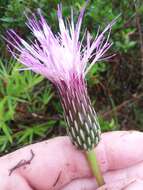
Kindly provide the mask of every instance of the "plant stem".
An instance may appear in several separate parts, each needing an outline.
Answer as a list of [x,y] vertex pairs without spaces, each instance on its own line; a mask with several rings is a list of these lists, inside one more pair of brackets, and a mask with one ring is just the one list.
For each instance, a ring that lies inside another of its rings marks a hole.
[[101,172],[100,167],[97,160],[96,155],[94,150],[93,149],[85,152],[89,163],[94,176],[95,176],[97,183],[99,187],[105,184],[103,177]]

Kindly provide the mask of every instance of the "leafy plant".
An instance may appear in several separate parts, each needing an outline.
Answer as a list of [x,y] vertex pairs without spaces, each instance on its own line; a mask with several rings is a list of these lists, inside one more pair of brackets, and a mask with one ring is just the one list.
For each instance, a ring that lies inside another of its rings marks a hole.
[[[17,110],[21,108],[20,107],[21,104],[26,105],[27,109],[25,111],[31,110],[29,111],[31,111],[36,109],[34,103],[32,106],[30,105],[35,98],[41,106],[37,107],[38,112],[39,111],[43,110],[45,107],[50,101],[53,95],[51,92],[50,87],[46,88],[39,94],[35,97],[35,94],[32,98],[32,96],[34,92],[34,88],[43,81],[42,77],[38,75],[36,75],[29,71],[18,71],[19,67],[20,68],[19,64],[12,60],[8,64],[4,64],[1,60],[0,63],[0,117],[0,144],[1,150],[5,149],[6,145],[9,143],[13,144],[14,136],[17,140],[17,136],[18,136],[23,133],[23,137],[19,138],[18,142],[17,143],[23,142],[26,138],[28,138],[32,140],[35,134],[40,135],[41,135],[42,131],[44,136],[45,130],[49,128],[49,123],[44,125],[48,126],[44,129],[42,124],[41,123],[40,127],[34,126],[29,128],[25,128],[21,129],[21,124],[20,123],[16,123],[16,130],[21,132],[19,132],[14,134],[15,127],[12,123],[18,115]],[[27,108],[30,107],[30,109]],[[5,141],[4,139],[5,136]]]
[[106,120],[100,117],[99,121],[102,128],[102,131],[105,132],[117,130],[117,126],[116,125],[114,119],[112,119],[109,121]]

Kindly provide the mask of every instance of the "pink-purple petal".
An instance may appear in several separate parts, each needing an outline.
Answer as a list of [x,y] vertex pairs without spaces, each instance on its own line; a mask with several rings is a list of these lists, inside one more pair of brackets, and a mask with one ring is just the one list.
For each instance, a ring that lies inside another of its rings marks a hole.
[[[42,15],[40,10],[38,13],[38,17],[34,14],[32,14],[32,17],[28,19],[27,25],[36,39],[28,43],[24,40],[12,30],[7,32],[9,39],[6,39],[10,46],[14,47],[18,51],[16,52],[9,48],[13,56],[24,65],[29,69],[37,73],[41,74],[56,84],[60,83],[61,80],[68,84],[74,76],[74,80],[81,77],[84,77],[87,72],[89,71],[96,61],[100,60],[110,47],[112,45],[109,41],[110,33],[112,26],[116,21],[116,19],[111,22],[100,34],[98,29],[96,38],[92,39],[89,33],[85,31],[81,41],[79,39],[80,31],[84,13],[87,3],[85,3],[80,13],[76,24],[74,24],[73,15],[73,11],[71,11],[71,20],[67,22],[63,19],[62,14],[62,8],[59,4],[57,13],[58,17],[60,31],[56,34],[53,33],[50,27],[47,23],[44,17]],[[92,57],[92,61],[90,65],[87,64]],[[105,34],[108,30],[109,32],[106,37]],[[83,41],[87,41],[85,45],[83,45]]]

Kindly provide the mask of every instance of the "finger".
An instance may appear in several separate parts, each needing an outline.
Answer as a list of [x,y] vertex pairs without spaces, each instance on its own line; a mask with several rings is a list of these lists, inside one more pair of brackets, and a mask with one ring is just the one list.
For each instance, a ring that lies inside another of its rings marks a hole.
[[128,189],[129,185],[130,187],[138,180],[136,179],[130,179],[126,180],[128,179],[124,179],[122,180],[117,181],[107,184],[106,184],[103,186],[96,189],[99,190],[108,190],[106,189],[111,190],[130,190]]
[[19,175],[16,175],[12,177],[8,185],[8,190],[10,186],[10,190],[34,190],[31,186],[30,188],[30,184],[28,184],[28,183],[23,177]]
[[102,136],[102,141],[96,149],[98,158],[99,158],[99,161],[102,160],[102,155],[105,150],[105,158],[103,158],[103,160],[106,160],[107,162],[106,166],[107,166],[106,170],[111,170],[118,169],[130,166],[143,160],[143,149],[141,148],[140,147],[143,142],[143,133],[135,131],[116,131],[118,132],[114,132],[104,133]]
[[0,177],[0,190],[10,190],[8,189],[13,190],[34,190],[31,186],[30,188],[30,184],[28,184],[24,178],[19,175],[14,175],[10,178],[5,178],[3,175],[1,179]]
[[72,182],[61,189],[62,190],[95,190],[97,186],[95,179],[96,178],[79,178],[81,179],[76,179],[72,181]]
[[[135,179],[139,178],[139,179],[143,179],[143,173],[142,175],[143,167],[143,162],[142,162],[128,168],[122,169],[116,171],[116,170],[108,172],[104,174],[104,178],[106,185],[101,188],[99,188],[99,190],[104,189],[108,187],[109,190],[119,190],[124,188],[122,187],[126,187],[127,189],[128,185],[130,188],[130,182],[132,186],[132,183],[134,184],[133,187],[136,185],[141,186],[142,184],[143,183],[139,184],[141,183],[138,184],[138,180],[137,181],[137,185]],[[87,179],[78,179],[74,180],[64,188],[61,190],[73,190],[71,189],[78,190],[83,189],[83,187],[88,190],[96,189],[97,185],[95,179],[96,178],[89,178]],[[139,182],[141,182],[140,180]],[[135,182],[135,184],[133,183]]]
[[67,185],[63,188],[60,190],[84,190],[82,189],[87,190],[108,190],[106,189],[111,190],[142,190],[143,188],[143,181],[141,179],[131,178],[132,179],[128,178],[122,179],[116,181],[110,182],[108,182],[103,186],[96,189],[97,186],[94,178],[90,178],[86,179],[85,178],[83,179],[78,179],[74,180],[69,184]]
[[97,189],[98,190],[108,190],[106,189],[111,190],[142,190],[143,188],[143,181],[139,179],[133,179],[129,180],[122,180],[118,181],[108,184],[105,185]]
[[124,180],[125,178],[125,180],[138,178],[143,179],[143,162],[141,162],[133,166],[130,166],[130,167],[118,170],[110,171],[104,174],[104,178],[106,181],[106,183],[122,180]]
[[[77,150],[72,145],[68,137],[60,137],[52,140],[47,141],[26,147],[15,152],[2,158],[1,157],[2,168],[5,168],[6,175],[8,175],[8,170],[17,164],[20,160],[25,159],[25,160],[29,159],[30,155],[31,148],[35,154],[34,158],[29,165],[25,166],[25,169],[22,167],[14,171],[19,173],[27,179],[32,185],[38,189],[51,189],[57,187],[61,187],[69,182],[74,179],[84,177],[90,177],[91,173],[87,162],[85,158],[84,154]],[[143,157],[143,150],[138,148],[143,142],[143,134],[139,132],[116,132],[112,133],[108,133],[103,135],[101,141],[96,149],[101,166],[104,172],[111,169],[115,169],[125,167],[136,163],[142,161]],[[128,162],[126,160],[127,158]]]
[[106,189],[111,190],[122,190],[124,189],[129,190],[127,189],[126,188],[130,187],[130,185],[134,185],[134,182],[138,181],[138,180],[134,178],[135,179],[124,179],[109,183],[108,183],[105,185],[99,188],[96,188],[96,183],[94,178],[90,178],[86,179],[78,179],[74,180],[69,184],[65,187],[60,190],[84,190],[82,189],[87,190],[108,190]]
[[[133,179],[121,179],[117,181],[111,182],[107,182],[106,185],[105,185],[101,187],[97,188],[97,190],[108,190],[106,189],[111,190],[142,190],[143,188],[143,181],[139,179],[131,178]],[[86,179],[77,179],[72,181],[71,183],[67,185],[63,188],[60,190],[84,190],[82,189],[87,190],[95,190],[96,188],[96,183],[94,178],[90,178]]]
[[[3,176],[7,176],[10,178],[13,174],[18,174],[24,177],[34,188],[42,190],[45,189],[55,189],[56,187],[60,188],[61,187],[72,180],[83,175],[86,175],[86,173],[90,173],[90,170],[85,159],[83,154],[78,151],[71,143],[68,137],[61,137],[51,140],[47,141],[28,146],[15,152],[5,156],[0,159],[0,167],[1,169],[0,174],[3,173]],[[18,163],[23,160],[28,161],[31,157],[31,149],[35,155],[31,163],[22,167],[18,167]],[[16,168],[9,177],[9,174],[11,169]],[[77,161],[80,161],[80,165],[86,166],[82,168]]]

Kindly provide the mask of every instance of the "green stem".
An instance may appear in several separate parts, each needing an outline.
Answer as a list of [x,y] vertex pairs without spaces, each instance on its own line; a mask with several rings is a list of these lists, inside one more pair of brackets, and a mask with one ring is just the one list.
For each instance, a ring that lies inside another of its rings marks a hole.
[[94,150],[93,149],[85,152],[89,163],[94,176],[95,176],[97,183],[99,187],[105,184],[103,177],[101,172],[100,167],[97,160],[96,155]]

